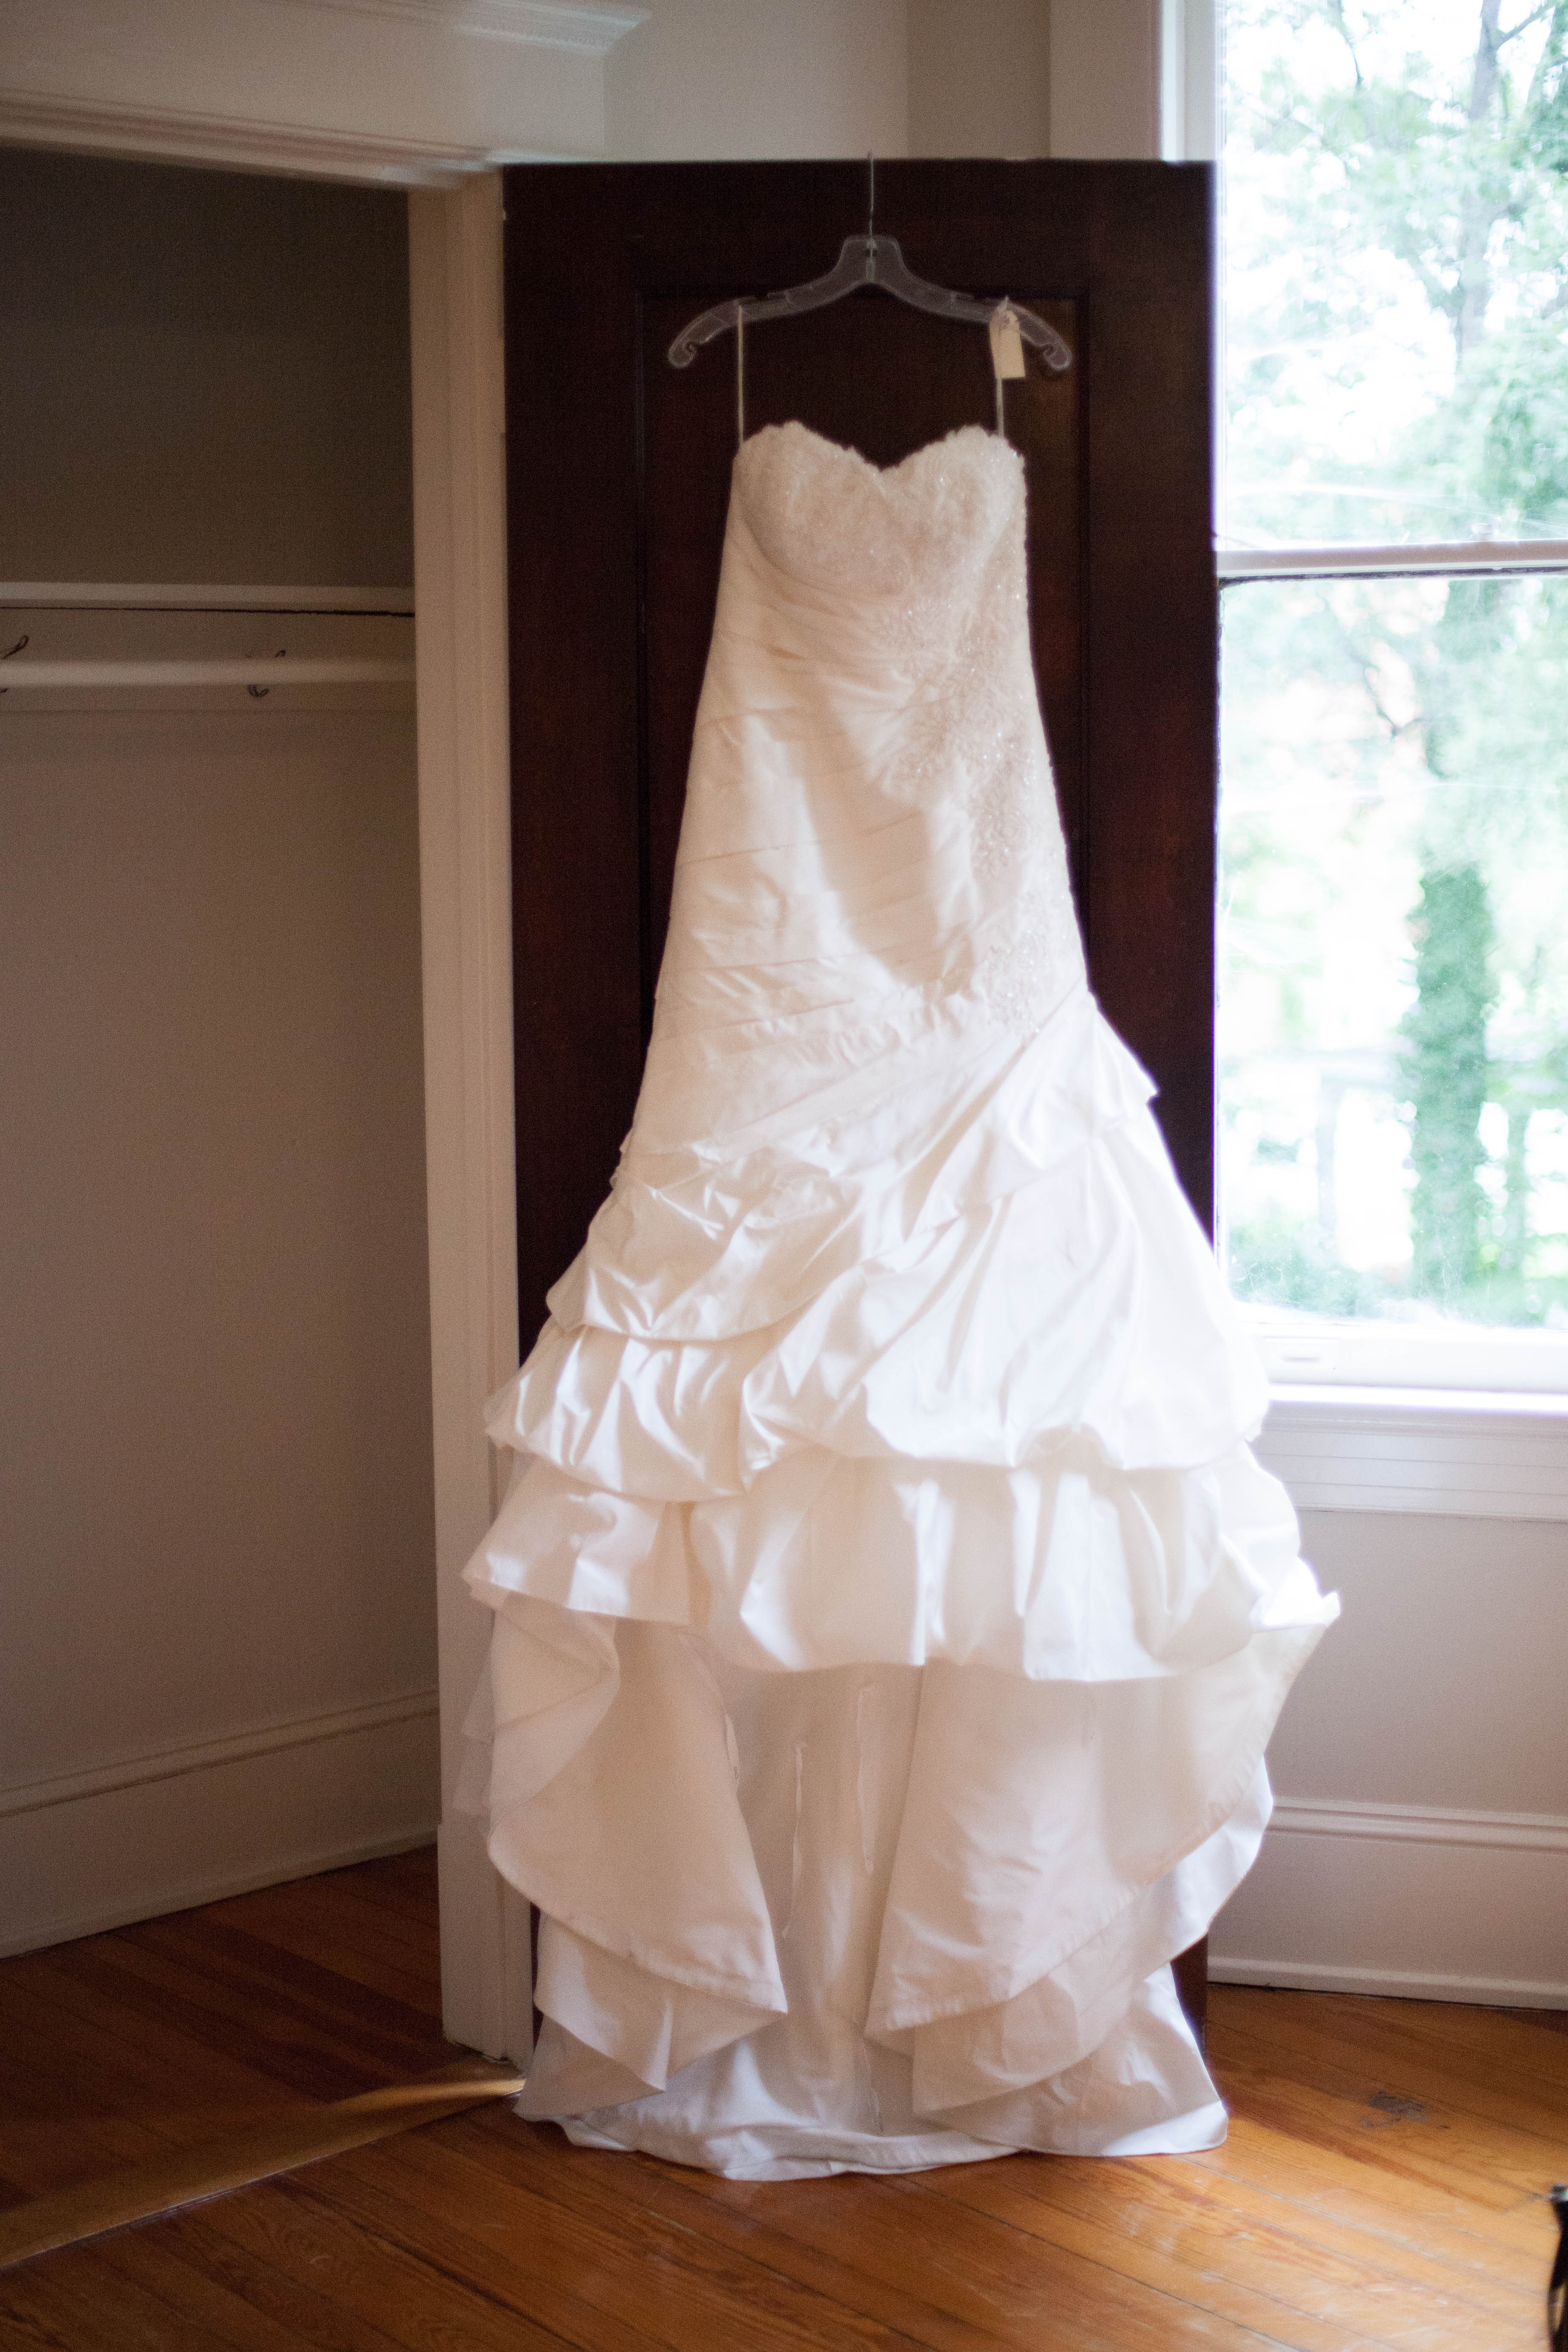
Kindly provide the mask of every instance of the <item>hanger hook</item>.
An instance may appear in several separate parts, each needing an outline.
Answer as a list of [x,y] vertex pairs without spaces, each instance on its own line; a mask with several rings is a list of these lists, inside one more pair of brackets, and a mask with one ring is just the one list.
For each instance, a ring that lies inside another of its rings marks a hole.
[[876,188],[875,181],[876,159],[873,152],[868,153],[868,223],[867,235],[868,243],[874,238],[874,227]]

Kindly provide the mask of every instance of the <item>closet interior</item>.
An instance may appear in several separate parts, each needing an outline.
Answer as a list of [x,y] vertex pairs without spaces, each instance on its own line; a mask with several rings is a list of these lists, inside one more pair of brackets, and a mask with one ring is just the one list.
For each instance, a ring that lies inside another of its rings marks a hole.
[[423,1106],[405,201],[398,192],[16,151],[0,156],[7,257],[0,289],[0,1186],[7,1341],[0,1369],[7,1528],[0,1609],[0,1948],[20,1948],[427,1838],[437,1821],[432,1470]]

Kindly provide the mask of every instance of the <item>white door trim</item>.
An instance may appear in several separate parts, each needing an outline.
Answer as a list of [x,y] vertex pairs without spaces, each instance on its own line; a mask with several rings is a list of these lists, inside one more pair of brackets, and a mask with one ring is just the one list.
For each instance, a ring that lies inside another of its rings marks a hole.
[[[497,1475],[481,1421],[483,1400],[515,1370],[518,1357],[511,1028],[510,897],[500,175],[491,149],[298,121],[198,117],[162,98],[136,106],[0,87],[0,135],[37,145],[425,186],[409,200],[424,1039],[442,1770],[441,1930],[445,2028],[454,2040],[525,2062],[532,2046],[528,1907],[489,1865],[479,1822],[449,1811],[465,1716],[487,1652],[489,1615],[468,1600],[459,1571],[494,1515]],[[512,14],[535,46],[584,49],[595,73],[604,47],[641,16],[637,8],[538,6],[512,0]]]
[[[500,171],[484,170],[448,190],[409,194],[424,1039],[442,1768],[441,1924],[445,2025],[452,2039],[523,2062],[530,2055],[531,2007],[527,1907],[488,1863],[480,1823],[449,1810],[465,1716],[485,1657],[489,1615],[468,1601],[459,1573],[496,1508],[495,1468],[482,1426],[483,1401],[515,1370],[518,1358],[511,1030],[510,898]],[[139,113],[135,141],[96,136],[84,143],[167,160],[236,161],[252,168],[418,181],[428,158],[405,136],[392,141],[370,174],[354,134],[250,121],[242,154],[193,151],[181,109],[158,104]],[[73,145],[65,119],[41,114],[30,128],[41,145]],[[0,126],[16,134],[14,95],[0,91]]]
[[454,2039],[524,2063],[531,2052],[527,1911],[489,1865],[479,1822],[451,1811],[465,1717],[483,1664],[490,1620],[468,1597],[459,1574],[496,1508],[495,1464],[481,1425],[484,1399],[514,1371],[518,1359],[512,1066],[510,826],[500,174],[491,172],[451,191],[409,196],[415,472],[416,624],[436,1509],[443,1768],[441,1921],[446,2030]]
[[152,162],[176,162],[204,166],[414,187],[452,187],[468,173],[484,170],[493,161],[493,148],[366,130],[322,129],[284,121],[236,117],[163,105],[139,106],[95,97],[0,89],[0,138],[7,143]]

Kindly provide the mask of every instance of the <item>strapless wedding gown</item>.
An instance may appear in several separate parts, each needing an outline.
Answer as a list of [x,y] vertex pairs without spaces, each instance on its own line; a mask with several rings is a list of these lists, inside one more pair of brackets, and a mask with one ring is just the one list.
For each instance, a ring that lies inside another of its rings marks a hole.
[[761,430],[739,452],[646,1078],[617,1172],[532,1354],[488,1422],[520,1466],[468,1581],[495,1614],[489,1683],[475,1708],[467,1801],[488,1810],[493,1862],[542,1911],[536,2000],[545,2020],[521,2107],[574,2137],[758,2178],[923,2167],[1023,2148],[1110,2153],[1199,2148],[1223,2137],[1225,2116],[1174,1994],[1169,1959],[1199,1937],[1256,1855],[1269,1806],[1262,1754],[1287,1688],[1335,1610],[1300,1559],[1289,1501],[1247,1452],[1267,1391],[1147,1108],[1152,1085],[1089,995],[1027,640],[1022,461],[1004,439],[965,427],[886,472],[796,425]]

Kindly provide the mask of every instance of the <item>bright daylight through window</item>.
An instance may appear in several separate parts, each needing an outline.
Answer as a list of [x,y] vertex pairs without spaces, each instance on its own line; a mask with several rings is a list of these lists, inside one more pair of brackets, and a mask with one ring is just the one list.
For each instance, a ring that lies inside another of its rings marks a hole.
[[1276,1377],[1568,1390],[1568,0],[1230,1],[1225,11],[1224,268],[1228,420],[1221,511],[1224,711],[1220,896],[1220,1202],[1225,1263]]

